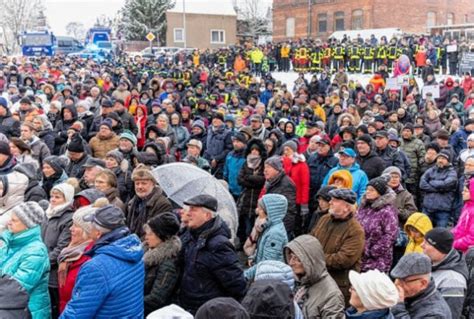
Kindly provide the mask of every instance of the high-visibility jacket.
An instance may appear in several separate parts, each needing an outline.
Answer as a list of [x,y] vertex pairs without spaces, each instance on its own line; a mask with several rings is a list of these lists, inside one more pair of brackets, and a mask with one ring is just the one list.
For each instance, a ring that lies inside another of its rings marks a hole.
[[250,59],[251,59],[253,63],[258,64],[262,63],[263,57],[264,57],[264,53],[259,49],[256,49],[252,51],[250,55]]
[[340,60],[344,59],[345,52],[345,48],[344,47],[338,46],[333,51],[333,58],[336,60]]
[[289,58],[290,52],[290,47],[288,46],[283,46],[280,51],[281,57],[282,58]]
[[384,45],[382,45],[377,48],[376,58],[379,59],[385,59],[387,56],[387,47]]
[[374,48],[370,46],[367,46],[363,48],[363,59],[366,60],[373,60],[375,57],[375,48]]
[[360,59],[360,51],[358,46],[350,46],[348,50],[348,54],[350,59]]
[[387,56],[388,58],[393,60],[397,58],[398,52],[398,47],[396,45],[392,45],[388,47],[388,52]]

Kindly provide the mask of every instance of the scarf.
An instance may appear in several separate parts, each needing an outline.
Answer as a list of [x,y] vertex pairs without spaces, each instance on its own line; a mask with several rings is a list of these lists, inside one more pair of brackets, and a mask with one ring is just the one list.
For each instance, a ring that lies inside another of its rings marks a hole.
[[58,213],[61,212],[67,208],[72,204],[72,202],[68,202],[61,205],[59,205],[55,207],[54,208],[49,205],[46,211],[46,214],[48,218],[49,219],[53,217]]
[[251,169],[255,170],[256,168],[260,166],[262,159],[260,155],[256,155],[250,154],[247,157],[247,166]]
[[60,253],[58,257],[59,266],[58,267],[58,277],[59,285],[61,288],[65,284],[69,267],[73,262],[79,260],[83,255],[86,250],[86,248],[90,245],[91,241],[89,240],[74,246],[69,246],[64,248]]

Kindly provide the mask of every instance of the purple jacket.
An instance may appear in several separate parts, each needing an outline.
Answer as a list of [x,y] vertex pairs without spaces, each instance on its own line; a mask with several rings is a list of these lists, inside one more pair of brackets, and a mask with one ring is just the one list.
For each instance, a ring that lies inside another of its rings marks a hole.
[[367,202],[365,195],[357,212],[356,217],[364,230],[365,234],[365,247],[361,262],[361,272],[365,272],[369,270],[377,269],[383,272],[388,273],[391,267],[392,261],[393,246],[396,240],[398,233],[398,212],[394,205],[396,194],[390,189],[387,193],[381,196],[372,203]]

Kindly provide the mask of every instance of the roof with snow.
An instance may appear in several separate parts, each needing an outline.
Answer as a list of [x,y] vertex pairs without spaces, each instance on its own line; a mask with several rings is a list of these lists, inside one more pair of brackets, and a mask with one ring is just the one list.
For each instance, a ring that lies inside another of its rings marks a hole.
[[173,9],[168,10],[168,12],[177,13],[183,13],[183,1],[185,1],[185,13],[190,14],[196,14],[219,15],[237,16],[231,0],[176,0],[176,3]]

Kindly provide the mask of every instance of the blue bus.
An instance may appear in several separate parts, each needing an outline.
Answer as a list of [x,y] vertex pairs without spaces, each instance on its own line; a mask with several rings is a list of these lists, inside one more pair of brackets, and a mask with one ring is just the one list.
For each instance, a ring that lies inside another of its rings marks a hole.
[[22,52],[23,56],[53,56],[55,52],[55,45],[56,39],[52,32],[46,31],[24,31],[20,36],[20,40]]

